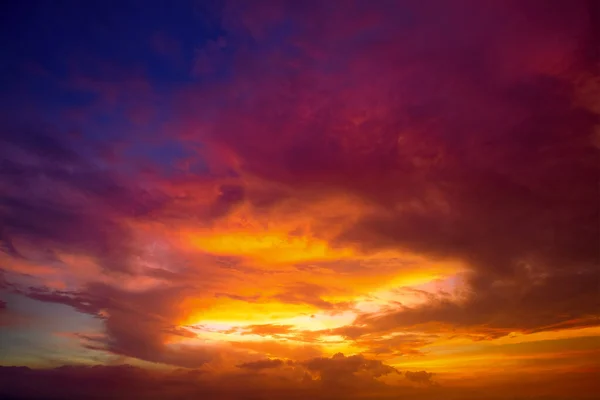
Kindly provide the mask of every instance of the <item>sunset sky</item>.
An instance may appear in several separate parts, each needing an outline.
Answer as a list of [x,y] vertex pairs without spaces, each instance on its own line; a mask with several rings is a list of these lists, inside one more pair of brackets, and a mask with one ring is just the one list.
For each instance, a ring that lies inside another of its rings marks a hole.
[[0,7],[0,395],[16,399],[206,399],[247,400],[305,399],[510,400],[588,400],[600,396],[600,2],[593,0],[419,0],[61,1],[7,0]]

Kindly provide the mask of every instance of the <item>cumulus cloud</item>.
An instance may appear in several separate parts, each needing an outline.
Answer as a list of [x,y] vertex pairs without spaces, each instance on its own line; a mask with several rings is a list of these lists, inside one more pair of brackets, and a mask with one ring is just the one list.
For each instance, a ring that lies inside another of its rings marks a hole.
[[312,359],[301,363],[307,370],[318,373],[319,378],[322,383],[328,385],[341,385],[352,384],[356,379],[360,380],[361,378],[369,382],[376,383],[375,379],[388,374],[395,373],[399,373],[396,369],[378,360],[370,360],[361,355],[354,355],[346,357],[343,353],[338,353],[329,358],[322,357]]
[[430,373],[426,371],[419,371],[415,372],[407,371],[403,373],[405,374],[404,375],[409,381],[424,385],[429,385],[433,384],[432,378],[434,374]]

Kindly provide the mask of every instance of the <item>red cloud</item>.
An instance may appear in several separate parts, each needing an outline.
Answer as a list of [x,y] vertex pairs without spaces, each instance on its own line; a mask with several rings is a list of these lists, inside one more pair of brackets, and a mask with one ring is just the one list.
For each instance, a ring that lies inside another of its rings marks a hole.
[[[413,2],[372,7],[357,1],[335,10],[323,5],[303,6],[286,3],[262,3],[252,10],[239,10],[229,22],[229,45],[241,47],[232,82],[215,84],[207,94],[183,95],[187,110],[212,110],[210,121],[183,113],[182,118],[205,128],[198,135],[185,135],[186,140],[206,142],[231,156],[232,166],[242,175],[277,184],[282,190],[271,193],[268,201],[253,201],[253,187],[246,188],[248,206],[253,212],[266,214],[295,197],[311,203],[337,194],[359,199],[367,205],[362,211],[322,225],[339,226],[341,231],[332,238],[329,231],[315,222],[310,233],[340,247],[351,246],[367,253],[389,250],[417,252],[433,259],[457,259],[469,265],[469,298],[463,303],[436,301],[416,310],[404,309],[385,317],[364,317],[364,321],[391,329],[424,322],[445,322],[458,325],[492,324],[501,329],[537,329],[571,319],[597,316],[598,304],[592,282],[598,282],[599,206],[597,151],[590,140],[600,116],[588,107],[577,106],[578,78],[595,69],[587,54],[592,32],[587,4],[497,3],[490,5],[468,0],[460,8],[437,2],[435,7]],[[279,295],[282,301],[309,301],[327,307],[319,298],[292,293]],[[262,33],[282,29],[284,22],[289,27],[281,41],[267,41]],[[244,37],[253,31],[262,51],[247,51]]]

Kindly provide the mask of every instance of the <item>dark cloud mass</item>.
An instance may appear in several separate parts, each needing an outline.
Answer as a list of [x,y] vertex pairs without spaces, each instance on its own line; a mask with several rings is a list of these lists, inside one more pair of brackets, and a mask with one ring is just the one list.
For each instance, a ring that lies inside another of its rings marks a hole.
[[[371,393],[352,385],[346,390],[325,390],[322,385],[312,386],[304,378],[304,386],[295,386],[290,382],[286,388],[279,388],[276,381],[262,375],[251,375],[249,380],[239,375],[212,376],[199,370],[151,371],[128,365],[99,366],[63,366],[51,369],[39,370],[22,367],[0,367],[0,395],[6,399],[58,399],[67,400],[84,398],[93,399],[113,398],[118,399],[128,399],[132,397],[140,399],[160,399],[167,398],[190,399],[203,398],[226,399],[263,399],[267,400],[283,398],[300,399],[308,397],[321,400],[374,398],[381,399],[413,398],[420,400],[432,400],[443,396],[447,398],[471,400],[486,398],[492,400],[502,399],[496,393],[472,389],[468,390],[443,389],[429,385],[431,375],[424,371],[406,373],[407,378],[425,384],[429,388],[416,391],[410,387],[389,388],[377,391],[375,396]],[[536,399],[568,400],[572,398],[559,393],[548,396],[536,397],[515,395],[510,398],[517,400]],[[579,386],[583,383],[588,386],[591,376],[583,374],[580,376],[571,376]],[[556,377],[560,381],[564,381],[565,377]]]
[[[581,76],[597,72],[598,64],[590,63],[586,39],[594,33],[586,3],[492,3],[465,2],[462,9],[440,2],[435,5],[410,2],[371,8],[359,1],[340,9],[284,5],[280,8],[265,2],[249,13],[262,22],[262,29],[279,29],[282,18],[292,26],[283,42],[268,42],[257,33],[255,40],[266,48],[270,57],[247,56],[237,67],[236,81],[250,81],[245,97],[226,101],[210,139],[234,151],[246,171],[290,186],[296,192],[308,191],[353,193],[368,202],[372,208],[333,240],[340,245],[354,245],[367,252],[398,248],[440,259],[457,258],[470,265],[469,283],[473,293],[464,304],[432,304],[388,317],[389,325],[443,320],[459,324],[490,324],[507,329],[522,325],[532,330],[568,319],[597,316],[600,226],[598,150],[592,139],[600,121],[597,111],[577,101]],[[255,26],[246,19],[232,22],[232,42]],[[282,17],[264,20],[261,13],[267,10]],[[286,54],[287,43],[298,45],[293,57]],[[324,23],[332,12],[337,23]],[[309,25],[315,14],[323,18]]]
[[272,368],[276,368],[283,365],[283,361],[278,359],[266,359],[268,360],[263,360],[245,363],[238,365],[239,368],[253,370],[259,370]]
[[347,357],[342,353],[338,353],[329,358],[317,358],[304,362],[303,365],[310,371],[318,373],[321,381],[325,384],[330,385],[354,385],[360,378],[376,383],[375,379],[391,373],[399,373],[396,369],[377,360],[370,360],[361,355],[355,355]]
[[415,372],[407,371],[404,374],[407,379],[411,381],[419,384],[430,385],[432,384],[432,380],[433,374],[425,371],[419,371]]

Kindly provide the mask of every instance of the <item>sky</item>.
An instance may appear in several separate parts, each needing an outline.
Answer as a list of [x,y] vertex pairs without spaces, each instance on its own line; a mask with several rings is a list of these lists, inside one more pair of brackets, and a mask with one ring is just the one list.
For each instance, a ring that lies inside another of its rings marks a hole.
[[132,1],[7,1],[0,8],[0,397],[15,399],[214,399],[237,400],[312,399],[585,400],[600,395],[600,48],[600,3],[593,0],[474,0]]

